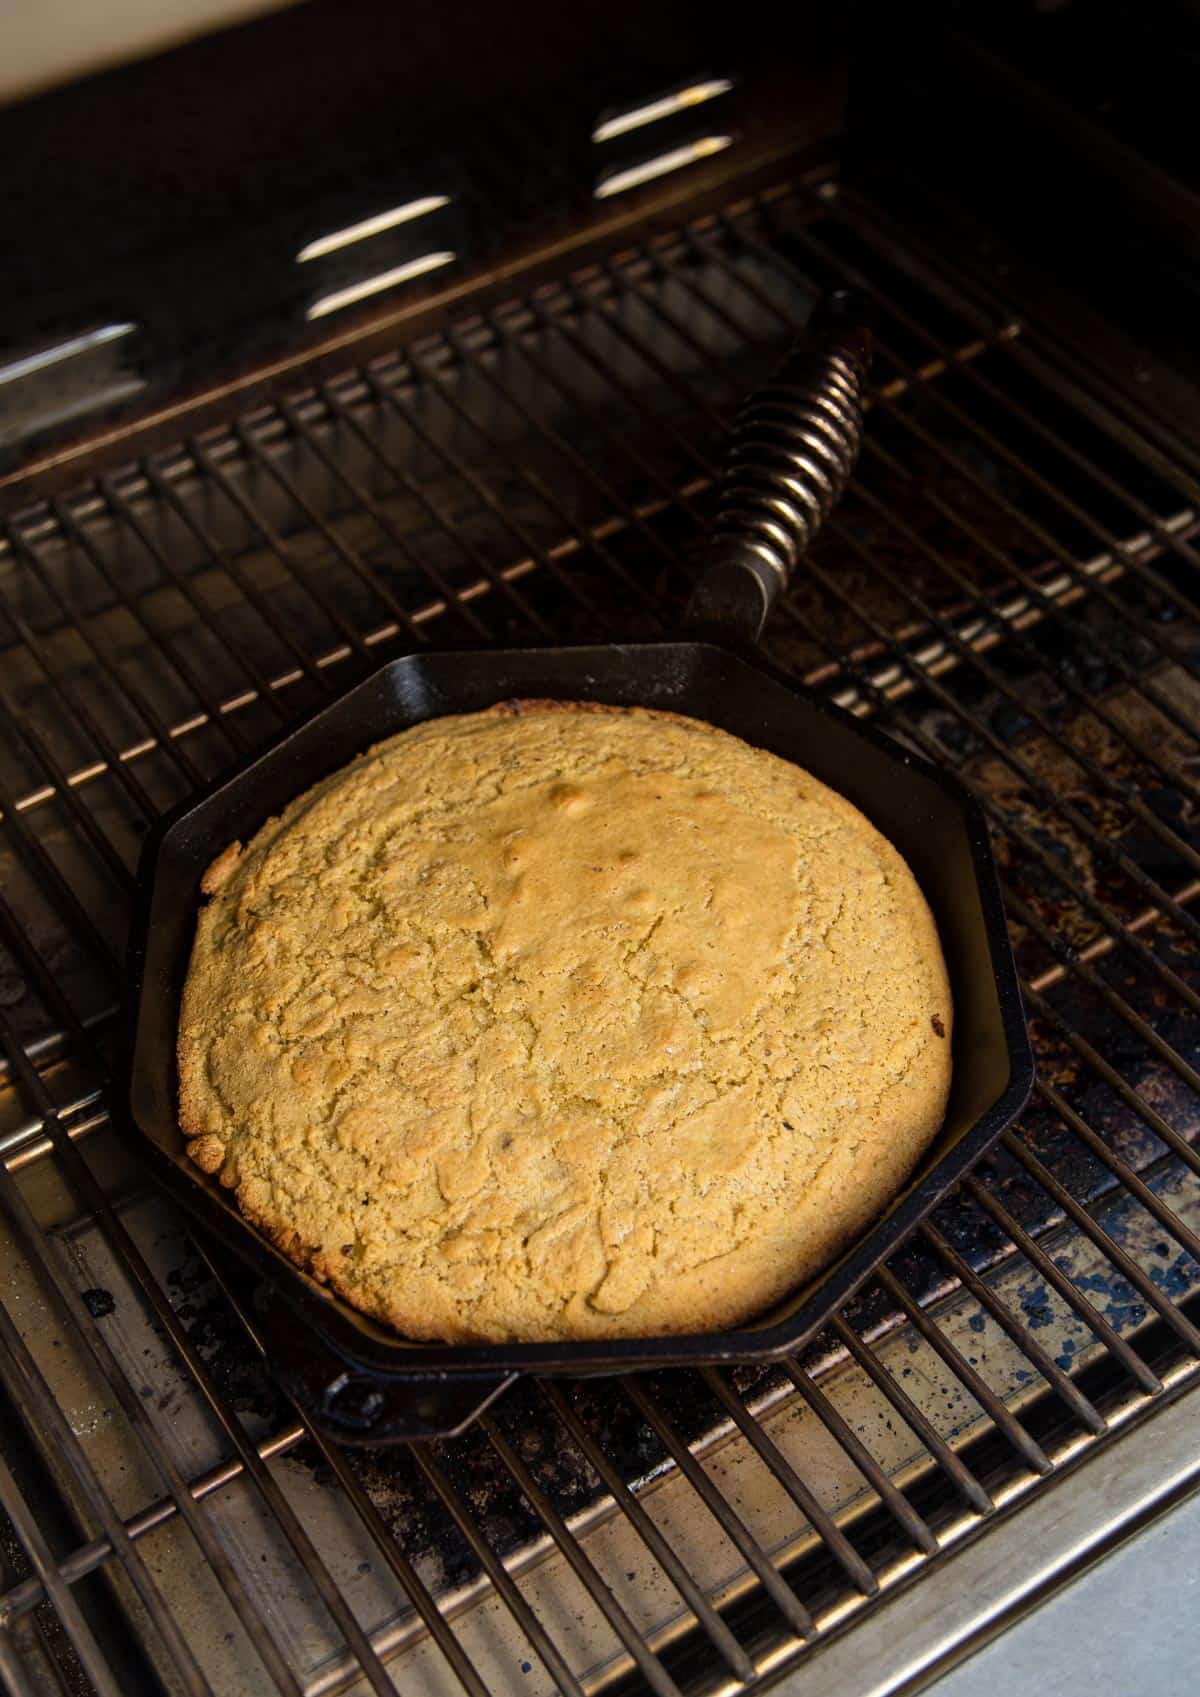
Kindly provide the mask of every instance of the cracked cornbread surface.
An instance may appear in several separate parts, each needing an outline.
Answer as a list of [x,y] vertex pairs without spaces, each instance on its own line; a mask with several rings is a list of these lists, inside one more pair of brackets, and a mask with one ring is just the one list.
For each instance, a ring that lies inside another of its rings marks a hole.
[[209,868],[182,1008],[179,1042],[181,1116],[192,1159],[233,1189],[246,1216],[348,1301],[412,1338],[462,1341],[647,1335],[714,1329],[754,1315],[820,1269],[892,1199],[941,1122],[950,1078],[951,995],[932,917],[901,855],[846,801],[797,767],[702,722],[646,710],[521,701],[473,715],[429,721],[386,741],[301,796],[243,847],[233,843]]

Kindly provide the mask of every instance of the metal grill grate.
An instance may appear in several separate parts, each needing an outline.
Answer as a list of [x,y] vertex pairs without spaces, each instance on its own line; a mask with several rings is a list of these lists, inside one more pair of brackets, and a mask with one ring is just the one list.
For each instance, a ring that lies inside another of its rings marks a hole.
[[[11,514],[0,564],[0,1118],[4,1277],[0,1310],[0,1683],[13,1692],[414,1690],[707,1693],[744,1690],[869,1616],[886,1597],[1188,1384],[1200,1355],[1200,1156],[1197,1152],[1198,734],[1197,467],[1166,457],[1114,402],[1080,388],[1004,305],[965,291],[854,192],[789,184],[272,405],[133,465],[94,465],[88,487]],[[728,410],[777,357],[820,286],[865,284],[881,304],[881,347],[864,457],[848,499],[805,567],[769,637],[774,656],[815,687],[964,774],[989,810],[1039,1052],[1040,1084],[1023,1122],[805,1357],[767,1369],[523,1386],[461,1439],[377,1457],[340,1451],[307,1433],[264,1376],[243,1320],[250,1299],[236,1267],[209,1264],[121,1152],[104,1105],[138,837],[152,817],[303,710],[413,644],[645,635],[670,628],[691,580]]]

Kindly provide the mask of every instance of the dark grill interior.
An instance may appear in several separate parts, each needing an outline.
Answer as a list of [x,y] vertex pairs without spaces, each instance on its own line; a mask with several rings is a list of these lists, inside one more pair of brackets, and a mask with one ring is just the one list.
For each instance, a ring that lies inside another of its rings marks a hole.
[[[86,486],[10,513],[0,572],[0,1002],[3,1249],[0,1678],[14,1691],[411,1689],[706,1692],[746,1690],[913,1577],[1190,1380],[1200,1354],[1200,1156],[1196,1153],[1200,611],[1194,594],[1197,480],[1152,442],[1126,407],[1066,369],[1010,305],[967,290],[860,195],[831,182],[780,187],[351,371],[134,464],[94,459]],[[865,449],[850,493],[773,621],[767,649],[799,678],[964,774],[993,824],[1039,1061],[1039,1084],[1024,1120],[807,1354],[775,1368],[521,1386],[460,1439],[388,1453],[342,1452],[308,1434],[260,1366],[245,1276],[196,1242],[142,1182],[109,1125],[105,1084],[114,1051],[132,870],[148,821],[308,708],[413,645],[645,636],[673,630],[699,557],[711,480],[731,409],[778,358],[820,288],[865,285],[880,303],[880,345]]]

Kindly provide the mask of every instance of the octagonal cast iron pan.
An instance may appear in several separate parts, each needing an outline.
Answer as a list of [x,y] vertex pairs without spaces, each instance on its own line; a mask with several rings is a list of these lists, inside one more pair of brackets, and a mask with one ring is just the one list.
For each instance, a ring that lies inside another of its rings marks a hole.
[[[977,805],[952,776],[801,689],[757,655],[754,644],[796,561],[844,489],[862,436],[862,392],[872,344],[858,303],[837,295],[824,302],[774,379],[746,404],[735,423],[707,566],[688,610],[689,640],[650,644],[416,655],[395,660],[160,823],[145,845],[131,957],[132,1010],[125,1129],[158,1178],[220,1250],[235,1250],[258,1276],[256,1311],[260,1345],[274,1374],[321,1431],[342,1441],[378,1444],[452,1433],[522,1374],[600,1374],[688,1364],[761,1361],[799,1350],[973,1164],[1022,1108],[1032,1085],[1033,1065],[986,827]],[[821,1276],[751,1323],[718,1333],[571,1342],[452,1345],[411,1342],[365,1317],[308,1277],[242,1218],[228,1192],[189,1163],[177,1117],[176,1030],[205,868],[232,839],[247,841],[294,797],[382,739],[433,716],[473,712],[520,697],[575,699],[664,709],[709,721],[806,769],[851,800],[904,855],[932,906],[954,995],[953,1082],[943,1127],[904,1191],[865,1234]]]

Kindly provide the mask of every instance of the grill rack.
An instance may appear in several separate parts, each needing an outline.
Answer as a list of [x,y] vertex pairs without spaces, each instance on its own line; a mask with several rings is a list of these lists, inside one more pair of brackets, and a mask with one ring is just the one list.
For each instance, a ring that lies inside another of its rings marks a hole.
[[[858,193],[830,182],[779,188],[271,406],[135,466],[97,467],[93,486],[13,513],[0,569],[4,619],[0,1036],[6,1060],[0,1205],[11,1244],[40,1281],[55,1327],[129,1437],[143,1467],[133,1505],[64,1413],[47,1347],[24,1297],[0,1305],[0,1375],[13,1414],[0,1440],[0,1503],[8,1518],[0,1583],[0,1678],[10,1690],[227,1689],[242,1656],[265,1691],[394,1690],[387,1664],[418,1668],[433,1690],[746,1690],[831,1637],[1193,1381],[1200,1352],[1195,943],[1196,697],[1200,658],[1186,573],[1196,562],[1197,462],[1184,443],[1169,461],[1126,409],[1059,365],[1007,306],[959,283]],[[125,900],[140,825],[304,708],[411,644],[655,633],[683,603],[727,411],[775,358],[819,285],[867,285],[881,305],[881,353],[863,463],[846,505],[805,567],[771,635],[775,658],[973,780],[997,833],[1043,1075],[1026,1121],[807,1357],[763,1381],[716,1373],[622,1382],[607,1392],[651,1441],[636,1478],[582,1390],[537,1387],[551,1430],[592,1472],[584,1510],[559,1502],[502,1405],[471,1441],[524,1500],[523,1536],[506,1550],[439,1445],[396,1461],[474,1555],[475,1577],[456,1588],[433,1582],[380,1514],[377,1483],[292,1419],[252,1434],[132,1226],[139,1192],[113,1170],[102,1088],[115,1027]],[[189,1474],[116,1349],[103,1292],[82,1288],[66,1244],[95,1233],[164,1333],[219,1434],[220,1460]],[[304,1666],[229,1543],[221,1507],[235,1490],[255,1491],[326,1612],[333,1649]],[[407,1612],[371,1630],[297,1510],[288,1456],[314,1448]],[[188,1630],[149,1550],[185,1529],[215,1581],[206,1593],[237,1641],[228,1653]],[[629,1590],[612,1550],[634,1548],[675,1592],[657,1614]],[[728,1572],[714,1584],[669,1516],[719,1527]],[[822,1432],[859,1481],[841,1500],[815,1455]],[[863,1388],[911,1434],[905,1455],[863,1416]],[[572,1585],[589,1626],[583,1636],[561,1600]],[[928,1386],[954,1387],[949,1413]],[[508,1624],[482,1633],[485,1606]]]

